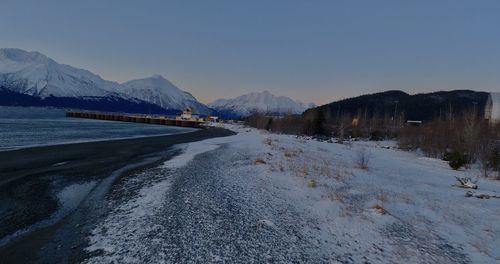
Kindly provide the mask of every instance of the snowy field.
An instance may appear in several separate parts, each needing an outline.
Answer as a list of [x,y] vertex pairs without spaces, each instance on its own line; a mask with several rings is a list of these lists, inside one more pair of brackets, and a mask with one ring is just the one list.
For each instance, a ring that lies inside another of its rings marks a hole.
[[[467,190],[455,187],[455,176],[472,177],[480,173],[472,170],[452,171],[445,162],[394,149],[394,142],[355,142],[344,144],[321,142],[285,135],[278,135],[239,126],[227,126],[239,133],[235,136],[213,139],[176,146],[181,154],[157,167],[145,170],[125,179],[113,189],[108,200],[112,212],[93,231],[89,239],[87,263],[152,263],[253,263],[257,262],[304,263],[500,263],[500,199],[481,199],[464,196]],[[479,179],[477,192],[500,195],[500,181]]]

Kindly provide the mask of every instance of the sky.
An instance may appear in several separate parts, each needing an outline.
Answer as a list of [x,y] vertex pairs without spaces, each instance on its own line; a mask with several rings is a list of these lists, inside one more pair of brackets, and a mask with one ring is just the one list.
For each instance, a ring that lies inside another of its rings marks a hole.
[[350,1],[292,0],[253,1],[231,0],[128,1],[124,0],[46,1],[2,0],[0,7],[0,48],[19,48],[31,51],[38,51],[62,63],[89,70],[106,79],[120,82],[161,74],[182,89],[192,93],[198,100],[207,103],[219,98],[231,98],[250,92],[267,90],[277,95],[283,95],[309,103],[323,104],[340,99],[368,93],[398,89],[412,94],[442,90],[465,89],[484,91],[500,91],[500,0],[424,0],[414,1],[392,0],[354,0]]

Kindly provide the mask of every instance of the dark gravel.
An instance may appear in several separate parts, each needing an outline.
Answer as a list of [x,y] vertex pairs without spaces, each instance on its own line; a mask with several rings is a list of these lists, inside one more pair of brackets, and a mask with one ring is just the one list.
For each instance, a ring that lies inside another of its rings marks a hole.
[[[56,263],[67,262],[80,256],[83,246],[81,237],[92,226],[107,213],[102,202],[109,189],[119,177],[136,170],[150,166],[156,162],[171,157],[174,153],[167,151],[171,145],[235,134],[230,131],[218,128],[211,128],[183,134],[164,136],[71,144],[39,147],[0,152],[0,242],[0,263]],[[93,181],[98,184],[77,209],[56,219],[52,219],[59,208],[59,202],[55,194],[67,185]],[[21,231],[23,236],[16,236]]]

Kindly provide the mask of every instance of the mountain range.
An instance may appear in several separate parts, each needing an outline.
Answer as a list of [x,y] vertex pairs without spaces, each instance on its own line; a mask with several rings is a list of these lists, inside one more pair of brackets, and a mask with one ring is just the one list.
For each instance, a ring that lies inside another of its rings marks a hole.
[[59,63],[39,52],[30,52],[13,48],[0,49],[0,105],[37,106],[48,106],[74,108],[104,111],[114,111],[158,114],[162,113],[174,114],[190,106],[195,112],[202,115],[219,114],[229,117],[243,117],[256,111],[283,114],[289,113],[300,114],[307,108],[304,104],[283,96],[277,97],[266,91],[261,93],[252,93],[232,99],[219,99],[209,105],[212,109],[200,102],[190,93],[182,90],[160,75],[154,75],[150,77],[121,83],[105,80],[98,75],[86,70]]
[[295,101],[285,96],[276,96],[267,91],[261,92],[253,92],[231,99],[219,99],[209,104],[208,106],[219,111],[226,111],[226,114],[231,114],[238,116],[247,116],[255,112],[260,112],[279,115],[288,114],[300,114],[308,108],[315,107],[312,103],[306,106],[305,104],[299,101]]
[[18,49],[0,49],[0,91],[2,98],[0,102],[4,105],[34,105],[77,108],[93,110],[98,110],[149,113],[166,113],[171,114],[177,112],[185,107],[190,106],[202,114],[209,114],[210,110],[204,105],[200,103],[190,94],[179,89],[159,75],[139,80],[135,80],[120,84],[116,82],[104,80],[99,76],[89,71],[58,63],[52,59],[38,52],[29,52]]
[[406,119],[419,120],[427,120],[452,114],[458,114],[473,107],[479,114],[483,113],[489,93],[461,90],[410,95],[402,91],[388,91],[345,99],[317,107],[313,104],[307,105],[284,96],[276,96],[267,91],[250,93],[231,99],[219,99],[207,105],[200,102],[190,93],[182,90],[160,75],[154,75],[150,77],[121,83],[105,80],[98,75],[86,70],[59,63],[38,52],[30,52],[19,49],[0,49],[0,105],[17,106],[47,106],[89,110],[155,114],[175,114],[187,107],[191,107],[196,114],[207,115],[213,114],[226,118],[241,118],[256,112],[262,112],[273,115],[298,114],[312,118],[321,114],[327,119],[334,119],[343,114],[356,115],[383,116],[404,115]]

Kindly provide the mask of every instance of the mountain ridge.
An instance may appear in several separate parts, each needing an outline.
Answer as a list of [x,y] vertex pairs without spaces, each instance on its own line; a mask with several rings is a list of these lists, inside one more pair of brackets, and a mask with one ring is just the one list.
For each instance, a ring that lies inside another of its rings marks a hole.
[[335,101],[318,107],[309,109],[302,114],[311,120],[321,112],[327,119],[334,120],[345,114],[352,116],[366,115],[370,118],[376,115],[382,118],[385,116],[392,118],[395,112],[398,116],[402,115],[409,120],[431,120],[437,118],[443,118],[447,115],[458,115],[470,110],[474,109],[478,115],[484,112],[485,106],[489,93],[469,90],[463,90],[441,91],[426,93],[420,93],[411,95],[405,92],[398,90],[389,90],[389,91],[367,94]]
[[[72,98],[82,98],[86,97],[101,98],[120,98],[120,102],[130,101],[130,105],[144,105],[147,109],[152,108],[148,104],[157,105],[169,112],[176,110],[180,111],[189,106],[196,110],[200,114],[210,114],[210,109],[198,101],[191,94],[180,89],[160,75],[129,81],[121,84],[117,82],[106,80],[90,71],[59,63],[45,55],[36,51],[29,52],[21,49],[11,48],[2,48],[0,52],[0,86],[13,92],[42,99],[53,98],[45,101],[54,101],[54,98],[64,98],[65,102]],[[18,100],[37,101],[29,100],[23,96],[18,96]],[[85,100],[81,100],[81,105],[85,105]],[[152,79],[161,81],[155,83]]]
[[236,115],[247,116],[255,112],[267,113],[280,115],[287,114],[300,114],[308,108],[304,103],[297,101],[285,96],[277,96],[266,90],[259,92],[253,92],[241,95],[237,97],[228,99],[218,99],[207,105],[219,111],[231,111]]

